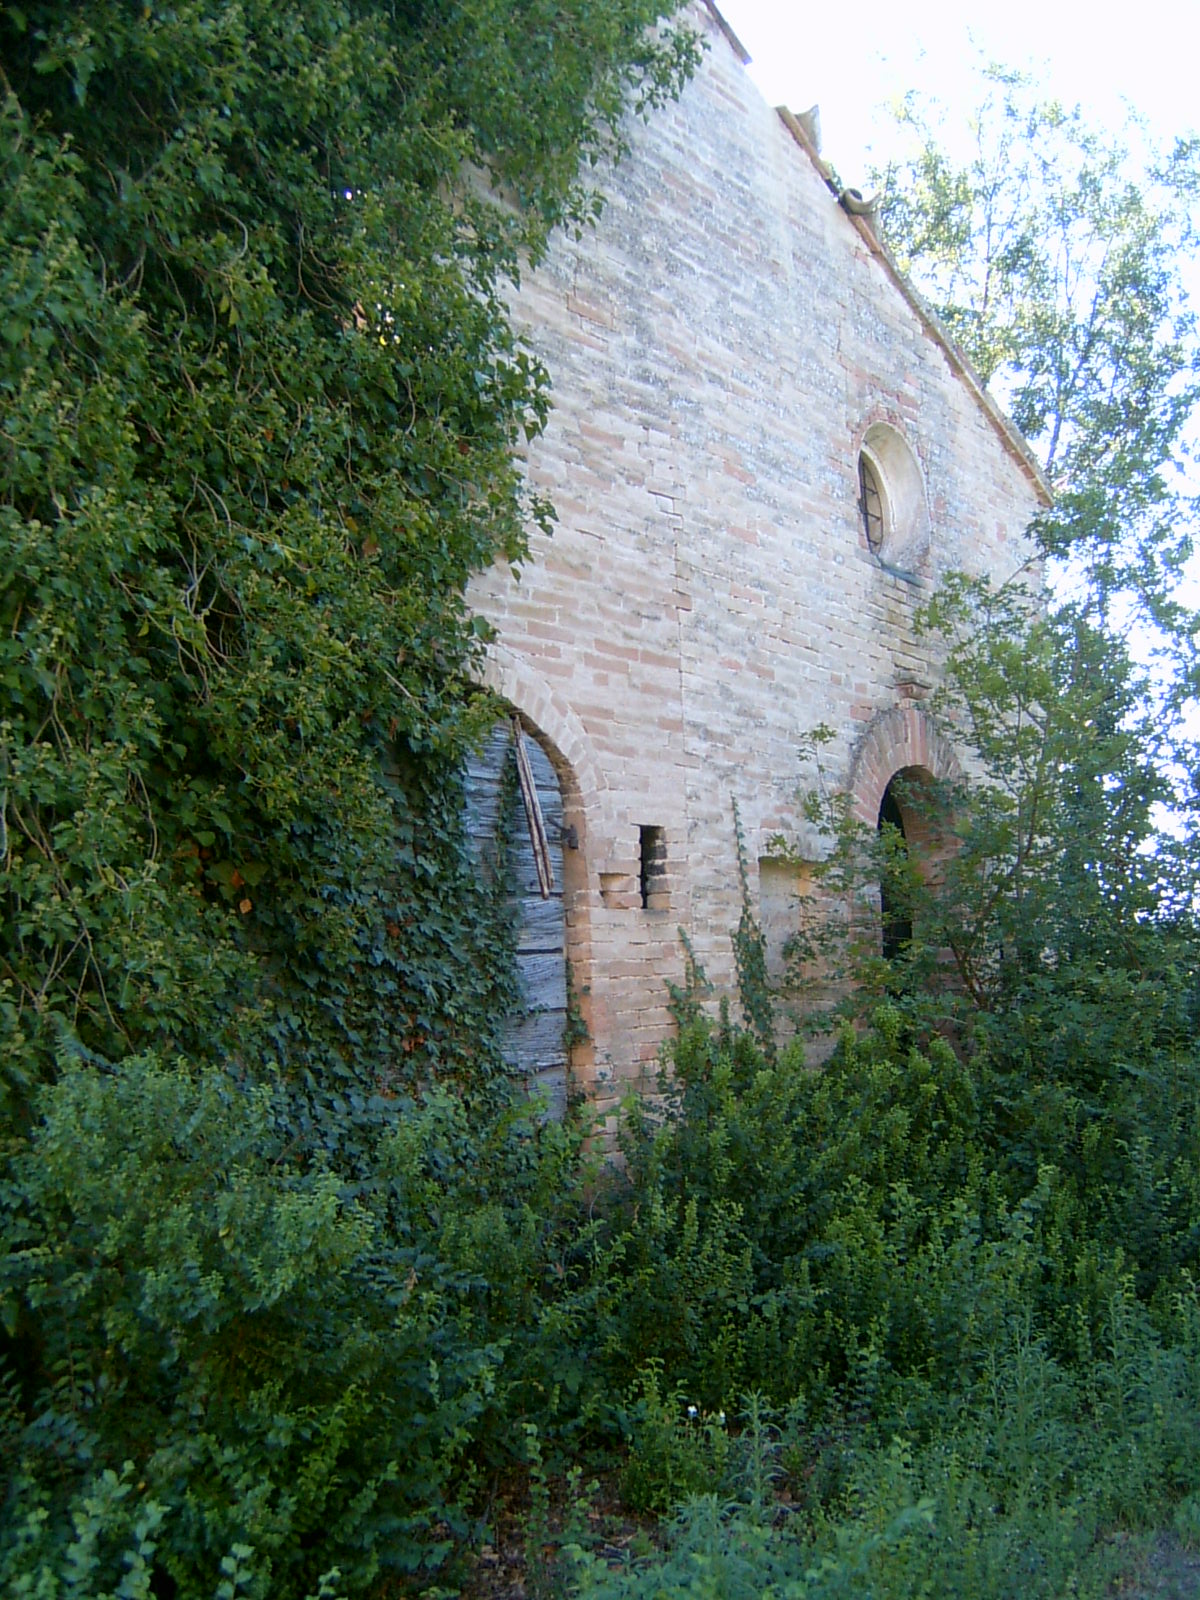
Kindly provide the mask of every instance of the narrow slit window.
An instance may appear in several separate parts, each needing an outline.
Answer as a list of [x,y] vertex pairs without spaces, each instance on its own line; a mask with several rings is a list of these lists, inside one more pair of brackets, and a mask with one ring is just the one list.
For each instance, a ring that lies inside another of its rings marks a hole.
[[666,846],[664,829],[659,826],[642,825],[639,830],[640,840],[640,896],[643,909],[661,909],[666,907]]

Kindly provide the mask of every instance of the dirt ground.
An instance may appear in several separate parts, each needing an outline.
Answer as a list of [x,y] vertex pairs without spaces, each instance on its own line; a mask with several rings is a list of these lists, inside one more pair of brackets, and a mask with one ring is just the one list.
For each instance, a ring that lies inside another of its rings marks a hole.
[[[530,1532],[535,1517],[526,1486],[509,1485],[495,1495],[489,1517],[492,1537],[477,1552],[469,1579],[461,1591],[463,1600],[551,1600],[562,1592],[555,1579],[556,1541],[571,1534],[564,1526],[565,1509],[561,1497],[561,1485],[556,1485],[551,1504],[542,1513],[548,1541],[540,1547]],[[632,1547],[640,1553],[652,1549],[650,1518],[644,1525],[627,1513],[610,1482],[600,1482],[587,1501],[585,1534],[589,1548],[615,1561],[625,1557]]]
[[1200,1600],[1200,1551],[1187,1549],[1174,1535],[1160,1534],[1145,1553],[1133,1557],[1122,1582],[1114,1592],[1122,1600]]
[[[564,1593],[556,1573],[556,1540],[563,1537],[564,1506],[555,1499],[542,1513],[548,1542],[540,1546],[530,1535],[532,1509],[525,1486],[509,1485],[495,1496],[489,1515],[491,1539],[476,1552],[461,1600],[556,1600]],[[1189,1548],[1172,1533],[1162,1533],[1147,1544],[1126,1535],[1116,1535],[1116,1541],[1128,1549],[1117,1557],[1122,1574],[1110,1590],[1114,1600],[1200,1600],[1200,1549]],[[585,1535],[592,1552],[615,1562],[653,1551],[655,1519],[633,1517],[622,1504],[612,1482],[602,1482],[587,1502]]]

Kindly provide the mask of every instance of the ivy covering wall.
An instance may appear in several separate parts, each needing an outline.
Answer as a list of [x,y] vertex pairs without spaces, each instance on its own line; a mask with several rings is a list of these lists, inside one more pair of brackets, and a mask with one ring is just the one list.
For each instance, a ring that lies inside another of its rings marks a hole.
[[428,1160],[477,1166],[519,1210],[528,1154],[502,1099],[482,1092],[499,1067],[508,937],[463,849],[460,763],[493,714],[470,675],[483,636],[461,599],[468,576],[552,521],[552,508],[524,490],[518,450],[547,420],[549,377],[508,326],[504,289],[558,225],[583,227],[599,201],[579,175],[619,148],[622,118],[674,92],[698,49],[661,0],[102,0],[0,5],[0,1174],[0,1584],[9,1593],[301,1594],[335,1564],[348,1591],[442,1558],[446,1519],[470,1487],[462,1452],[487,1432],[502,1358],[426,1177]]
[[528,525],[549,525],[552,508],[524,492],[514,454],[547,417],[548,377],[507,325],[502,288],[558,222],[580,222],[598,202],[576,173],[616,146],[623,105],[648,107],[679,84],[695,50],[687,33],[645,30],[672,7],[651,0],[356,3],[110,4],[1,7],[0,289],[6,310],[0,349],[0,796],[3,800],[0,1016],[9,1115],[65,1051],[112,1061],[148,1049],[233,1060],[320,1084],[389,1085],[410,1063],[425,1071],[487,1056],[495,1007],[489,926],[459,868],[457,766],[487,713],[467,681],[480,630],[461,604],[466,577],[501,553],[519,560]]

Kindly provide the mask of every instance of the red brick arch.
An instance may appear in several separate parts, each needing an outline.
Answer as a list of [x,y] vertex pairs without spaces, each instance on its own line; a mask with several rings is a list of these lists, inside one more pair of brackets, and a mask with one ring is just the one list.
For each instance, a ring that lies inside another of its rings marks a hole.
[[927,714],[918,707],[897,708],[877,715],[860,739],[852,758],[849,787],[853,816],[871,828],[876,827],[881,802],[888,783],[898,772],[913,771],[940,780],[953,780],[962,777],[962,770],[952,745]]
[[481,679],[519,713],[528,730],[540,739],[558,773],[569,821],[577,825],[582,839],[586,832],[589,856],[596,858],[610,854],[613,829],[606,776],[583,725],[576,713],[535,668],[501,641],[491,643]]
[[597,865],[612,855],[614,832],[610,790],[583,723],[573,709],[529,662],[498,640],[491,643],[481,678],[518,713],[529,735],[539,741],[556,771],[562,792],[564,828],[573,829],[573,843],[562,854],[566,955],[575,992],[573,1000],[584,1028],[570,1048],[569,1075],[572,1089],[593,1097],[597,1094],[599,1058],[594,1040],[611,1037],[613,1023],[606,1006],[605,986],[598,981],[592,914]]

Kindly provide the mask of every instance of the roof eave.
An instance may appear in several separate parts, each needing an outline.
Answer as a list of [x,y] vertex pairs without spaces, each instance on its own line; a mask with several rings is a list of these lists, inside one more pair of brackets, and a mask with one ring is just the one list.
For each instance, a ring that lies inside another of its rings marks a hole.
[[743,66],[748,66],[752,58],[712,0],[704,0],[705,7],[720,30],[739,58]]

